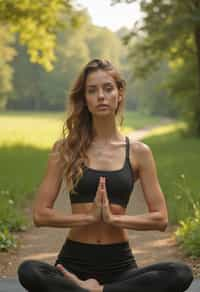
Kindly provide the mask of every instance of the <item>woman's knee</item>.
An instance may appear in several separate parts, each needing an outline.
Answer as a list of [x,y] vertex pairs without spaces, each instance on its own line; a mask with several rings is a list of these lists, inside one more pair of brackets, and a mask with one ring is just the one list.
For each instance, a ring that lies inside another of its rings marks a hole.
[[33,260],[25,260],[27,261],[23,261],[19,266],[17,270],[18,277],[21,284],[25,287],[32,286],[36,284],[36,283],[38,284],[39,277],[38,262]]
[[182,262],[177,262],[172,264],[173,268],[175,271],[174,276],[175,274],[175,282],[180,285],[181,289],[180,291],[184,291],[189,287],[193,280],[193,273],[191,268],[186,264]]

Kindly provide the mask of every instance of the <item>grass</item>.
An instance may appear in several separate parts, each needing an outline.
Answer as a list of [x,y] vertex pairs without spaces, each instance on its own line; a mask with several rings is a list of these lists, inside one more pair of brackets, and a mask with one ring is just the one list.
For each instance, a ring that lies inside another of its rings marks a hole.
[[1,134],[0,141],[0,146],[23,145],[27,145],[32,146],[36,148],[49,148],[55,140],[57,140],[61,134],[62,125],[64,121],[64,117],[63,113],[52,113],[44,112],[46,113],[35,112],[5,112],[0,114],[0,130]]
[[[62,130],[62,126],[65,120],[65,116],[63,112],[50,113],[48,112],[17,112],[9,111],[0,113],[0,130],[1,134],[0,141],[0,146],[5,145],[5,146],[16,145],[31,145],[37,148],[50,148],[55,140],[59,139],[61,135]],[[128,112],[128,110],[125,114],[125,118],[123,128],[123,132],[127,133],[135,129],[142,128],[148,125],[154,125],[159,123],[161,119],[160,117],[154,117],[146,115],[136,112]]]
[[145,114],[138,112],[136,112],[126,111],[123,128],[123,132],[127,133],[134,130],[150,126],[154,126],[159,124],[162,119],[163,121],[163,117],[155,116],[149,116]]
[[199,151],[200,147],[200,139],[194,138],[187,138],[181,135],[181,129],[185,126],[182,124],[173,124],[175,125],[161,127],[153,132],[151,136],[148,137],[143,141],[150,146],[153,152],[156,162],[159,180],[163,191],[166,197],[168,206],[170,221],[172,223],[176,223],[180,220],[185,218],[193,213],[193,202],[199,201],[200,195],[199,169],[200,159]]

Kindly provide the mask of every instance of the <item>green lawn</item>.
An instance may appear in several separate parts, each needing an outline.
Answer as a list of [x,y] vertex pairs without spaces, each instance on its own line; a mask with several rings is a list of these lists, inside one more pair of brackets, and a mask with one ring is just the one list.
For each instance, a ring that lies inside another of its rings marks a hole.
[[[0,114],[0,146],[5,145],[17,145],[15,144],[24,145],[31,145],[38,148],[47,148],[51,147],[52,143],[60,137],[62,132],[62,126],[65,120],[65,114],[62,112],[53,113],[45,112],[5,112]],[[123,131],[128,133],[130,131],[150,125],[158,124],[161,118],[148,116],[137,112],[130,112],[126,111],[125,116],[123,127]]]
[[62,125],[64,121],[64,113],[52,113],[44,112],[46,113],[22,112],[9,112],[7,113],[0,113],[0,130],[1,134],[0,141],[0,146],[4,145],[8,146],[13,145],[27,145],[32,146],[38,148],[47,148],[51,147],[52,143],[61,136]]
[[151,126],[158,125],[163,118],[161,117],[149,116],[143,113],[126,111],[123,128],[123,131],[128,133],[128,132],[145,127]]
[[154,131],[154,135],[143,140],[150,146],[153,152],[156,162],[159,179],[163,191],[166,197],[169,211],[170,219],[171,223],[177,223],[180,219],[184,219],[192,213],[192,201],[199,201],[200,195],[199,167],[200,163],[200,139],[194,138],[186,138],[181,135],[179,129],[175,127],[162,126],[159,130]]

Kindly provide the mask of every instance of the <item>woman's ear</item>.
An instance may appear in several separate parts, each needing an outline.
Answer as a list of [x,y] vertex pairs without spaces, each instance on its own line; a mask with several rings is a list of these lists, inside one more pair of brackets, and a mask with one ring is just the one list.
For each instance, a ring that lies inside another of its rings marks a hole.
[[118,100],[118,104],[122,101],[123,97],[122,93],[120,93],[119,96]]
[[119,99],[120,103],[123,98],[123,93],[124,93],[122,88],[120,88],[119,91]]

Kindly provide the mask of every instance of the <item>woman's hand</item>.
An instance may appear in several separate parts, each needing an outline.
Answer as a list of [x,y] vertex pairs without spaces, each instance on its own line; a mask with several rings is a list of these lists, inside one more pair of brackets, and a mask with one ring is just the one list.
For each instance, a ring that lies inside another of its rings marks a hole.
[[98,186],[96,193],[95,199],[94,199],[92,212],[93,218],[94,219],[93,222],[94,223],[102,220],[102,198],[101,187],[100,180]]
[[102,200],[102,218],[105,223],[111,224],[113,221],[113,214],[111,212],[109,205],[109,200],[107,195],[106,182],[106,178],[104,177],[100,177],[101,194]]
[[103,222],[111,224],[113,220],[113,216],[110,210],[106,187],[106,178],[104,177],[100,177],[98,186],[95,199],[94,200],[93,208],[92,213],[94,220],[93,222],[103,221]]

